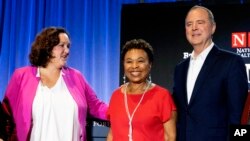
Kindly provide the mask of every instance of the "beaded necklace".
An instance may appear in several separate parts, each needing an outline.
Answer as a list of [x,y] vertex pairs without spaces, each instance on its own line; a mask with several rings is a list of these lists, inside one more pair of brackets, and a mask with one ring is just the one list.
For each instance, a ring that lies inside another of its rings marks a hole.
[[151,84],[151,82],[146,82],[148,83],[146,88],[142,95],[142,96],[139,102],[136,106],[132,113],[132,114],[131,116],[129,110],[128,106],[127,95],[127,90],[126,92],[128,84],[128,82],[125,86],[124,97],[124,101],[127,115],[129,120],[129,131],[128,138],[129,136],[129,141],[133,141],[132,134],[133,131],[132,122],[134,115],[142,101],[144,97],[144,96],[148,89]]

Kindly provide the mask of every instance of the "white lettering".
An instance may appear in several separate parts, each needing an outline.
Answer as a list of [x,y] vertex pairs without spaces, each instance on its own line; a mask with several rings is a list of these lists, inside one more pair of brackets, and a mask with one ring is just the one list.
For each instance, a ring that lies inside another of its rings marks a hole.
[[237,52],[238,54],[243,53],[249,53],[250,52],[250,48],[237,48]]
[[234,136],[241,136],[239,129],[236,129],[235,134],[234,132]]
[[94,121],[93,124],[93,126],[97,126],[101,127],[99,126],[103,127],[106,126],[110,126],[109,122],[101,121],[96,122],[98,121]]
[[184,59],[188,58],[191,54],[192,53],[184,52],[183,55],[183,59]]
[[247,130],[245,129],[241,129],[241,134],[242,136],[247,133]]
[[245,136],[243,135],[247,133],[247,130],[245,129],[236,129],[235,134],[234,132],[234,136]]
[[240,38],[239,36],[234,34],[233,36],[234,36],[233,40],[234,38],[233,45],[233,46],[237,46],[237,42],[241,44],[243,46],[244,45],[244,41],[245,37],[244,39],[245,34],[240,34],[241,36]]
[[250,53],[243,53],[239,54],[242,58],[249,58],[250,57]]

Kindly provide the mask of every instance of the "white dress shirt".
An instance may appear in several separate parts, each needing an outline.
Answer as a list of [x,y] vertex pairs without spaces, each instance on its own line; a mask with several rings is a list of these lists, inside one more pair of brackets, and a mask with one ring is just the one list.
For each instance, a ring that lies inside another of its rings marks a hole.
[[194,86],[199,73],[206,58],[208,54],[214,45],[213,41],[210,45],[198,55],[199,56],[194,57],[194,50],[192,53],[190,59],[188,71],[187,78],[187,98],[189,104],[189,100],[190,101]]

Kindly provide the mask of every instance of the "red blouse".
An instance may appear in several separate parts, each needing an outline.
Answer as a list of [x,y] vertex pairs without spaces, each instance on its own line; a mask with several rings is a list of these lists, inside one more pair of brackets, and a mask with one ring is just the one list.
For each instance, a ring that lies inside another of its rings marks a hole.
[[241,122],[241,124],[246,125],[246,124],[250,124],[249,122],[250,120],[250,91],[248,91],[248,95],[246,101],[242,115]]
[[[146,92],[142,101],[142,102],[135,113],[132,121],[133,131],[132,136],[133,134],[133,141],[164,141],[164,130],[163,123],[169,120],[171,115],[171,111],[176,110],[176,107],[171,96],[170,92],[166,89],[157,85],[154,86],[154,87]],[[123,93],[121,92],[121,88],[115,90],[112,96],[109,104],[109,108],[107,114],[110,120],[113,138],[113,141],[128,141],[129,122],[128,117],[125,106]],[[128,104],[130,116],[141,98],[142,94],[128,94]]]

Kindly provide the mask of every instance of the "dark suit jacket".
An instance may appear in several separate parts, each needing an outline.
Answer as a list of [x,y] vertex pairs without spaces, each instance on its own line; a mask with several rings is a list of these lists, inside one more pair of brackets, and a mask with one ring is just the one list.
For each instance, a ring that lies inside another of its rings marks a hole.
[[246,71],[244,61],[239,55],[220,49],[215,45],[209,53],[205,61],[197,78],[189,104],[187,102],[186,80],[190,58],[185,60],[176,66],[174,76],[174,84],[173,95],[177,108],[178,113],[177,128],[177,141],[226,141],[228,137],[229,125],[232,124],[240,124],[242,112],[246,98],[248,87]]

